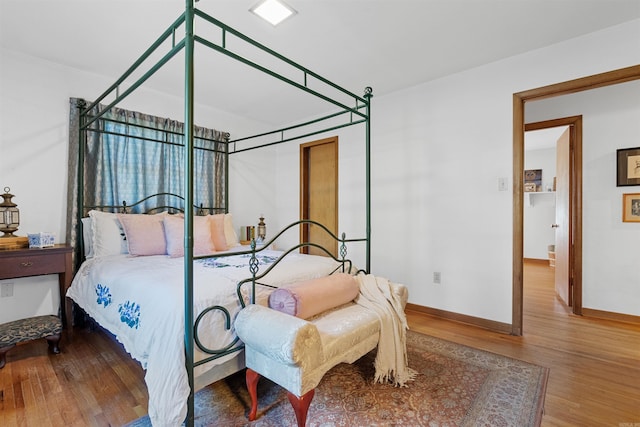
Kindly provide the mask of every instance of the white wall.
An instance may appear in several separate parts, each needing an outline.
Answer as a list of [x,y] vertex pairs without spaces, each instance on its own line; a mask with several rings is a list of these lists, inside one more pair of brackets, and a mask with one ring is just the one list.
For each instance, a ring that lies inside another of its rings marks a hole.
[[237,233],[239,233],[239,227],[251,225],[257,226],[260,215],[264,215],[268,236],[272,236],[274,231],[278,229],[276,218],[277,206],[275,194],[275,150],[271,148],[263,148],[258,150],[232,155],[230,159],[230,166],[229,179],[230,187],[229,207]]
[[637,246],[640,241],[640,223],[622,223],[622,193],[640,193],[640,186],[616,187],[616,149],[640,147],[640,80],[529,103],[525,106],[527,122],[579,115],[583,118],[583,307],[612,312],[640,315],[640,251]]
[[534,149],[525,151],[525,170],[532,169],[542,169],[543,191],[537,193],[525,194],[524,221],[524,258],[548,259],[548,246],[555,244],[555,231],[551,226],[555,221],[555,193],[546,191],[548,186],[552,186],[556,168],[556,151],[554,147],[550,149]]
[[[339,193],[338,208],[339,206],[338,229],[339,234],[345,233],[348,239],[366,238],[366,218],[365,179],[365,127],[362,123],[334,132],[320,134],[302,141],[302,143],[321,139],[337,135],[339,153],[338,157]],[[299,219],[300,211],[300,196],[299,192],[300,172],[300,151],[299,144],[286,144],[278,147],[277,172],[276,185],[278,189],[277,196],[278,215],[275,222],[278,228],[284,227]],[[365,245],[361,243],[353,243],[348,246],[348,257],[353,260],[358,268],[366,268]],[[283,243],[290,245],[300,242],[297,228],[286,234]]]
[[[410,302],[417,304],[511,324],[512,250],[512,193],[497,191],[497,177],[511,176],[512,154],[512,94],[517,92],[640,63],[640,24],[635,21],[448,77],[374,100],[374,243],[373,247],[375,272],[406,284],[410,290]],[[591,291],[585,291],[588,306],[639,315],[640,306],[637,302],[640,286],[630,264],[625,261],[626,266],[620,274],[629,277],[619,295],[611,298],[618,302],[605,306],[597,303]],[[622,244],[629,238],[613,228],[587,241],[589,258],[599,244],[608,246]],[[432,274],[435,270],[442,273],[442,284],[432,284]],[[601,263],[585,265],[586,273],[594,277],[591,271],[601,267]],[[591,166],[593,155],[585,157],[585,167]],[[593,227],[592,220],[586,220],[585,227]]]
[[[372,230],[373,272],[408,286],[412,303],[511,324],[512,191],[498,192],[497,178],[512,176],[512,93],[640,63],[640,20],[632,22],[385,96],[374,96],[372,110]],[[94,97],[115,79],[91,75],[1,49],[0,54],[0,186],[10,186],[23,216],[21,232],[45,230],[65,236],[68,97]],[[267,168],[261,185],[263,195],[256,196],[253,166],[260,165],[260,157],[239,155],[247,167],[234,166],[231,172],[236,179],[230,208],[249,206],[247,201],[257,197],[260,203],[254,203],[255,213],[239,213],[238,223],[257,221],[257,214],[264,213],[270,226],[277,227],[297,218],[298,150],[284,147],[276,151],[276,170]],[[339,220],[349,234],[360,234],[363,226],[363,172],[356,146],[347,144],[359,130],[347,129],[340,132],[340,205],[352,209],[341,212]],[[47,284],[48,292],[35,292],[0,300],[0,321],[55,311],[58,303],[55,277],[20,280]],[[134,108],[153,114],[181,117],[182,104],[154,92],[143,92]],[[211,109],[205,120],[195,119],[198,124],[245,134],[241,119]],[[598,243],[608,245],[627,239],[623,226],[612,222],[613,232],[605,230],[593,237]],[[637,301],[640,286],[625,284],[626,296]],[[611,306],[611,310],[639,315],[637,308]],[[442,285],[432,284],[432,272],[442,272]],[[599,160],[595,152],[585,159],[585,166]],[[598,296],[585,293],[586,308]],[[634,272],[626,268],[626,275],[633,279]],[[594,207],[608,210],[607,206],[594,203]],[[34,171],[46,173],[46,179],[38,176]],[[590,273],[599,266],[586,266]],[[590,219],[584,226],[594,226]]]
[[[512,306],[512,97],[513,93],[633,65],[640,64],[640,20],[629,23],[447,77],[385,96],[374,97],[372,107],[372,272],[408,286],[410,303],[511,324]],[[298,156],[290,149],[279,152],[278,187],[278,206],[289,206],[288,211],[296,206]],[[606,307],[612,311],[639,315],[638,308],[619,303]],[[362,211],[341,212],[340,222],[356,223]],[[625,284],[625,296],[634,301],[640,293],[638,281],[634,279],[635,287]],[[613,243],[627,238],[605,232],[606,236],[595,237],[599,242]],[[510,191],[498,191],[499,177],[508,177]],[[432,272],[441,272],[442,284],[433,284]],[[590,269],[601,268],[599,264],[584,267]],[[341,179],[346,170],[341,164],[340,173]],[[635,277],[632,272],[626,270],[626,276]],[[588,296],[589,305],[595,300]]]

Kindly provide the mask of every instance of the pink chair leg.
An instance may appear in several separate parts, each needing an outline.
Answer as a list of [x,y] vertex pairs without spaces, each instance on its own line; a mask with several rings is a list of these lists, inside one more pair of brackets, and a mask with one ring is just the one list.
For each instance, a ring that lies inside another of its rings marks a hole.
[[288,391],[287,393],[288,398],[294,410],[296,416],[297,422],[298,427],[305,427],[307,417],[308,409],[313,398],[315,393],[315,389],[313,389],[304,394],[303,396],[299,397]]
[[246,374],[246,381],[249,394],[251,398],[251,407],[248,418],[250,421],[254,421],[256,419],[257,411],[257,385],[261,375],[247,367]]

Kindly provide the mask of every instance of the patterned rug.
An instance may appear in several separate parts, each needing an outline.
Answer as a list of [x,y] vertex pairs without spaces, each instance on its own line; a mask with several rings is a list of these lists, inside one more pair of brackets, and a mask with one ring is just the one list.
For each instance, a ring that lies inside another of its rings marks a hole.
[[[317,389],[308,412],[307,426],[320,427],[349,426],[357,427],[368,426],[468,426],[515,427],[540,426],[548,373],[547,368],[409,331],[407,341],[409,366],[418,371],[418,377],[403,388],[373,383],[375,350],[351,365],[340,364],[326,374]],[[258,418],[252,423],[246,417],[250,403],[243,371],[196,392],[195,401],[195,426],[244,426],[269,427],[296,426],[295,415],[284,390],[265,378],[261,379],[258,386]],[[129,427],[149,427],[150,422],[147,416],[126,425]]]

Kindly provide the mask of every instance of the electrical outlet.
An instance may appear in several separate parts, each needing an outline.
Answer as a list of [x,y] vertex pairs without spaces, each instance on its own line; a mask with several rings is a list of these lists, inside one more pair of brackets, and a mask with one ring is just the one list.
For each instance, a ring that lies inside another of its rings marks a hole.
[[5,283],[1,283],[0,286],[0,297],[12,297],[13,295],[13,289],[14,283],[12,282],[7,282]]
[[441,273],[439,272],[434,272],[433,275],[433,283],[438,284],[442,283],[441,282]]
[[507,191],[508,189],[508,178],[504,177],[499,177],[498,180],[498,191]]

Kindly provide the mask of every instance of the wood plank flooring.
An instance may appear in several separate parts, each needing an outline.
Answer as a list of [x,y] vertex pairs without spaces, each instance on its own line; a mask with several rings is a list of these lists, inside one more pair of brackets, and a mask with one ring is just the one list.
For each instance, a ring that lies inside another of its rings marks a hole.
[[[524,336],[516,337],[498,333],[409,311],[407,317],[412,330],[545,366],[551,369],[547,390],[543,426],[587,426],[640,427],[640,326],[625,323],[574,316],[554,297],[552,270],[544,264],[526,263],[525,268]],[[7,354],[7,366],[0,370],[0,427],[24,426],[120,426],[145,414],[147,406],[147,393],[143,378],[144,372],[137,362],[133,361],[117,342],[105,332],[75,328],[73,341],[63,337],[61,355],[48,354],[46,341],[42,340],[21,344]]]
[[0,427],[25,426],[42,427],[75,426],[119,426],[146,414],[148,399],[143,370],[110,335],[104,332],[75,328],[73,340],[63,338],[60,355],[49,354],[45,339],[21,344],[8,353],[6,366],[0,370]]
[[626,323],[594,319],[573,315],[555,296],[553,280],[553,269],[542,263],[525,263],[524,318],[524,334],[520,337],[500,334],[435,318],[412,312],[406,313],[412,330],[544,366],[550,368],[542,426],[585,426],[640,427],[640,326]]

